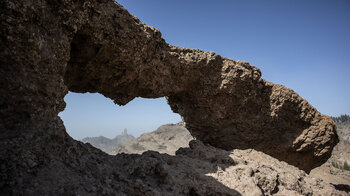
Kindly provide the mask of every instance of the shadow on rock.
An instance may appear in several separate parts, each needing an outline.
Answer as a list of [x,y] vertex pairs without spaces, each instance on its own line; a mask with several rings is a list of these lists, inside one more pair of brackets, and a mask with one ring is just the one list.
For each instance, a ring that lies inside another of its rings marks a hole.
[[340,191],[344,191],[345,192],[350,193],[350,186],[345,184],[332,184],[335,188],[336,189]]

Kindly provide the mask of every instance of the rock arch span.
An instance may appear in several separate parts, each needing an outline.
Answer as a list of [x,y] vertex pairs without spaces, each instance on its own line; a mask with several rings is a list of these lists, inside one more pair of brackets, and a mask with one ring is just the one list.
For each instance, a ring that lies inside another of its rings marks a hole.
[[35,132],[62,138],[62,142],[69,139],[57,114],[65,107],[63,99],[68,90],[75,92],[98,92],[111,99],[117,104],[124,105],[136,97],[153,98],[165,96],[173,111],[181,115],[192,135],[203,142],[219,148],[228,150],[236,148],[242,149],[253,148],[273,156],[307,171],[322,164],[330,157],[332,149],[338,141],[334,122],[327,116],[321,114],[306,101],[293,91],[283,86],[271,83],[262,79],[260,70],[246,62],[230,60],[214,53],[193,49],[182,48],[167,44],[162,38],[160,32],[152,27],[143,24],[113,0],[76,2],[63,0],[52,2],[32,2],[26,5],[18,1],[4,1],[2,6],[1,41],[1,66],[0,74],[1,80],[1,128],[3,137],[17,137]]

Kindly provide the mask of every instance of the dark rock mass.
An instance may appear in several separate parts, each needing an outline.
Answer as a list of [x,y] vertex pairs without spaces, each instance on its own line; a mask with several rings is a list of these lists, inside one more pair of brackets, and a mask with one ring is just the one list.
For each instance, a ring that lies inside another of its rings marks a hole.
[[[231,60],[216,54],[195,49],[188,49],[169,45],[163,40],[159,31],[152,27],[143,24],[113,0],[87,1],[77,1],[65,0],[49,1],[45,0],[37,1],[1,0],[0,5],[0,146],[0,189],[2,193],[34,195],[98,193],[112,194],[113,190],[119,193],[131,189],[152,195],[158,186],[160,193],[171,192],[171,188],[161,184],[173,182],[178,175],[164,172],[171,163],[162,156],[150,154],[143,156],[124,155],[129,161],[121,161],[124,156],[111,157],[84,144],[73,140],[66,132],[61,119],[56,115],[65,108],[64,97],[69,90],[75,92],[98,92],[111,99],[117,104],[124,105],[136,97],[153,98],[166,96],[173,111],[178,113],[183,117],[186,127],[195,138],[206,144],[226,150],[253,148],[307,171],[324,163],[330,156],[333,148],[338,142],[334,121],[327,116],[321,114],[305,100],[293,91],[283,86],[271,83],[262,79],[260,70],[246,62]],[[208,185],[204,192],[192,187],[178,185],[186,191],[180,193],[205,194],[220,190]],[[122,175],[113,169],[116,160],[120,167],[128,168],[143,180],[139,181],[136,177]],[[147,169],[142,168],[142,158],[148,158],[153,164],[144,165]],[[134,184],[133,188],[123,188],[123,183]],[[195,179],[204,179],[202,174],[196,173]],[[206,179],[204,182],[209,184],[216,183]],[[164,179],[157,181],[157,176]]]

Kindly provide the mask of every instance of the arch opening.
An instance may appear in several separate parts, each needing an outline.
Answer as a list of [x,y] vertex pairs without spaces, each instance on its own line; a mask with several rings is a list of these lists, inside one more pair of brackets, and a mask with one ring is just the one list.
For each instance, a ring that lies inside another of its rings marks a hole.
[[[328,117],[322,115],[297,94],[293,91],[283,86],[271,83],[262,79],[260,70],[246,62],[228,59],[214,53],[171,46],[162,39],[159,31],[150,27],[132,23],[126,23],[128,28],[121,27],[118,22],[112,32],[117,33],[112,36],[110,30],[102,28],[98,31],[94,28],[85,25],[76,33],[71,42],[70,57],[64,75],[64,82],[70,91],[83,93],[88,92],[93,93],[97,92],[109,98],[119,105],[124,105],[137,97],[156,98],[166,96],[171,109],[182,116],[187,128],[193,136],[207,144],[227,150],[252,148],[263,152],[307,171],[321,164],[330,156],[331,148],[337,142],[334,125]],[[327,132],[322,141],[318,139],[307,140],[320,132]],[[126,30],[123,35],[120,31]]]
[[59,115],[63,121],[68,134],[75,139],[92,145],[109,154],[128,153],[132,154],[137,153],[141,153],[148,150],[158,151],[162,153],[167,153],[173,155],[178,148],[188,146],[188,143],[192,138],[188,131],[183,126],[180,115],[172,112],[164,97],[155,99],[136,98],[132,101],[124,106],[119,106],[115,104],[109,99],[98,93],[76,93],[70,92],[65,96],[66,108]]

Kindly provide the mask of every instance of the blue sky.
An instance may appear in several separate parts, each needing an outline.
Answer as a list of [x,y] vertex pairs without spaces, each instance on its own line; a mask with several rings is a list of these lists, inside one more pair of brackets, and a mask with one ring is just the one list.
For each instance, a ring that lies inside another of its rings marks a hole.
[[[175,1],[167,0],[120,0],[119,2],[131,13],[139,18],[143,23],[153,26],[161,31],[164,39],[171,44],[189,48],[196,48],[213,52],[232,59],[247,61],[261,69],[263,78],[272,82],[282,84],[292,89],[306,99],[321,112],[328,115],[350,114],[349,92],[350,78],[350,1],[343,0],[331,1],[313,0],[275,1],[229,0],[210,1],[200,0],[179,0]],[[100,95],[82,94],[69,94],[65,99],[67,103],[67,109],[61,114],[68,131],[76,139],[87,136],[102,135],[113,137],[127,127],[132,134],[137,135],[144,131],[152,131],[161,124],[180,121],[180,116],[172,113],[164,98],[160,99],[137,99],[125,106],[121,107],[115,105],[109,100]]]

